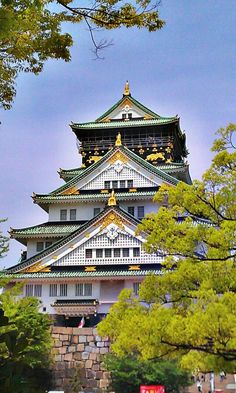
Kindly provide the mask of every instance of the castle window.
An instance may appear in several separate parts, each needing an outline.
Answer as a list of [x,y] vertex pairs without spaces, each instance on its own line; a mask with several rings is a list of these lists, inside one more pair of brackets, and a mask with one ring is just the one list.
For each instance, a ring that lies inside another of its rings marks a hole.
[[76,219],[76,209],[70,209],[70,219],[71,221],[75,221]]
[[133,285],[133,291],[136,296],[137,296],[139,291],[140,285],[140,283],[138,282],[134,282]]
[[103,249],[96,249],[96,258],[102,258],[103,256]]
[[104,188],[106,189],[110,189],[110,181],[104,181]]
[[140,255],[140,248],[133,248],[133,257],[139,257]]
[[132,113],[128,113],[128,119],[131,120],[132,118]]
[[138,219],[142,219],[144,216],[144,206],[138,206]]
[[118,181],[112,181],[112,188],[114,189],[118,188]]
[[134,206],[128,206],[128,213],[134,216]]
[[60,296],[64,297],[67,296],[67,284],[60,284]]
[[88,258],[92,258],[92,249],[86,249],[85,252],[85,257]]
[[42,295],[42,285],[40,284],[35,284],[34,289],[34,296],[37,297],[41,297]]
[[125,188],[125,180],[120,180],[120,188]]
[[47,248],[51,246],[52,245],[52,241],[46,241],[45,244],[45,248]]
[[102,208],[96,207],[94,209],[94,216],[98,215],[100,213],[101,209]]
[[36,247],[36,251],[39,252],[43,250],[44,248],[44,243],[42,242],[37,242]]
[[111,249],[105,249],[105,258],[110,258],[111,256]]
[[84,296],[91,296],[92,294],[92,285],[91,283],[87,283],[85,284],[84,285]]
[[129,257],[129,248],[124,248],[123,251],[123,257]]
[[115,248],[114,251],[114,256],[115,258],[119,258],[120,256],[120,250],[121,252],[120,248]]
[[33,296],[33,286],[34,288],[33,284],[26,284],[25,289],[25,296],[29,297]]
[[49,296],[52,297],[56,297],[57,295],[57,284],[50,284],[49,291]]
[[127,186],[128,188],[132,188],[133,186],[133,180],[127,180]]
[[77,284],[75,284],[75,296],[92,296],[92,284],[90,283],[85,283],[87,284],[81,283]]
[[67,210],[65,209],[61,209],[60,212],[60,221],[66,221],[67,219]]
[[123,112],[122,117],[123,120],[126,119],[126,114],[124,113]]

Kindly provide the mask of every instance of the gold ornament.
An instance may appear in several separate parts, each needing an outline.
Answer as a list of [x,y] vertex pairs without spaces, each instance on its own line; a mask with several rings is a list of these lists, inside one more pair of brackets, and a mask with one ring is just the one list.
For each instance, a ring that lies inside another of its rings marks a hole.
[[115,196],[114,190],[112,190],[111,195],[108,200],[108,206],[113,206],[117,205],[116,199]]

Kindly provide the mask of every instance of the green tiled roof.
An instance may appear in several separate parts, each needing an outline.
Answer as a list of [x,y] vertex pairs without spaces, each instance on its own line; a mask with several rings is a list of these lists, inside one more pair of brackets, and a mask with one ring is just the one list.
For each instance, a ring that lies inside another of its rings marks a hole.
[[134,276],[146,276],[151,273],[157,275],[163,274],[160,269],[154,270],[150,269],[144,270],[129,270],[131,271],[123,270],[116,270],[114,267],[114,270],[106,271],[108,270],[93,272],[78,271],[56,272],[50,272],[24,273],[10,274],[7,272],[2,276],[11,278],[13,277],[19,279],[32,279],[53,278],[51,279],[58,278],[75,278],[77,277],[88,278],[115,277],[120,277],[127,276],[125,277]]
[[60,177],[66,180],[66,181],[79,174],[83,172],[85,168],[78,167],[80,168],[66,169],[60,169],[59,173]]
[[[121,103],[127,100],[127,99],[133,103],[133,104],[146,113],[158,119],[162,117],[142,104],[137,100],[130,95],[128,96],[125,95],[117,102],[103,114],[98,118],[97,117],[96,122],[100,122],[102,119],[106,117],[112,112],[120,105],[123,104]],[[171,119],[170,117],[169,119]]]
[[74,123],[70,126],[74,129],[91,129],[110,128],[121,128],[123,129],[132,127],[136,126],[140,127],[141,126],[160,125],[170,123],[177,120],[177,118],[173,117],[175,118],[167,118],[140,120],[119,121],[101,122],[76,123]]
[[[84,201],[90,202],[99,201],[107,201],[110,194],[109,192],[107,193],[85,194],[58,195],[54,195],[46,194],[47,195],[36,194],[34,197],[34,201],[37,203],[53,203],[77,201],[77,202]],[[135,192],[116,192],[115,194],[118,202],[123,200],[139,198],[140,197],[149,199],[153,197],[157,191],[139,191]]]
[[70,233],[76,230],[81,227],[82,223],[74,224],[69,224],[71,223],[60,225],[54,224],[50,225],[50,221],[49,223],[45,223],[30,227],[23,228],[19,229],[13,229],[13,227],[10,231],[10,234],[12,238],[24,237],[41,236],[47,235],[47,236],[51,235],[54,237],[65,235]]

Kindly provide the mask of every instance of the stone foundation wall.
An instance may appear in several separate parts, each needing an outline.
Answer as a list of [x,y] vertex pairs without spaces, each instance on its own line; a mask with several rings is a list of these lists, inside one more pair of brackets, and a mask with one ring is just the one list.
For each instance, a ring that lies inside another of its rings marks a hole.
[[98,336],[96,329],[90,328],[76,328],[52,327],[52,335],[54,342],[53,352],[54,364],[52,370],[52,388],[56,390],[63,390],[67,393],[77,393],[81,392],[88,393],[104,393],[109,385],[110,375],[104,368],[103,357],[109,350],[109,339]]

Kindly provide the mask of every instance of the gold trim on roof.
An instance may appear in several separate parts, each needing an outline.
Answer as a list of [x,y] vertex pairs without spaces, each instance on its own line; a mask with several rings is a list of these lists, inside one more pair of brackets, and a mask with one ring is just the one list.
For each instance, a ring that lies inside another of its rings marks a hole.
[[140,270],[140,265],[130,265],[128,269],[130,271],[135,271]]
[[121,136],[120,131],[117,135],[115,143],[115,146],[121,146],[122,144],[121,140]]
[[124,91],[123,95],[125,96],[129,96],[130,94],[129,83],[130,82],[126,81],[124,89]]
[[96,266],[85,266],[84,269],[85,272],[96,272]]
[[113,164],[117,161],[122,161],[120,162],[126,163],[128,162],[128,158],[122,153],[119,151],[118,151],[107,161],[112,164]]
[[105,228],[112,223],[114,224],[121,229],[124,229],[124,224],[126,221],[116,214],[114,212],[110,212],[110,213],[98,222],[97,225],[101,225],[100,227],[100,231],[101,231]]
[[116,199],[115,196],[114,190],[112,190],[111,195],[108,200],[108,206],[113,206],[117,205]]

